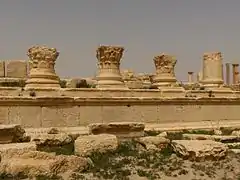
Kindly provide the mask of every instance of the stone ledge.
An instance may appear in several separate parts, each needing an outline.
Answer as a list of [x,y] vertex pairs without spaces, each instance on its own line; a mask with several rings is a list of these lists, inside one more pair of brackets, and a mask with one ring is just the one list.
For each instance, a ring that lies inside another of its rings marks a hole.
[[99,98],[95,97],[91,98],[81,97],[66,97],[58,96],[52,97],[46,96],[34,97],[12,96],[0,96],[0,104],[5,106],[9,105],[14,106],[23,105],[50,106],[55,105],[59,106],[66,105],[76,106],[81,105],[115,105],[119,106],[126,105],[143,105],[147,104],[152,105],[205,105],[239,105],[240,101],[240,98],[163,98],[159,97],[159,98],[155,97],[155,98],[148,97],[141,98],[143,97],[117,97],[105,98],[101,97]]

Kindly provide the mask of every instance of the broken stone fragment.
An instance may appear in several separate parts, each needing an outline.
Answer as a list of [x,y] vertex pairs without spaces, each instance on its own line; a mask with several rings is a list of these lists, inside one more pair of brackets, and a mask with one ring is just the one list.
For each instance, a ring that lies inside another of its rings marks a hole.
[[37,147],[37,150],[41,151],[50,152],[55,152],[58,154],[64,154],[68,155],[73,154],[74,150],[74,138],[66,134],[60,133],[62,134],[44,134],[35,136],[31,139],[36,143]]
[[92,134],[96,135],[99,134],[113,134],[117,136],[117,137],[130,138],[136,137],[140,137],[144,136],[144,130],[145,126],[144,123],[130,122],[115,122],[113,123],[98,123],[90,124],[89,127],[89,133]]
[[12,143],[17,142],[21,142],[21,139],[25,138],[24,137],[25,130],[19,125],[15,124],[11,125],[0,125],[0,144]]
[[74,142],[73,138],[70,136],[66,134],[60,133],[62,134],[47,134],[37,135],[32,137],[32,141],[33,141],[38,145],[55,146],[59,146],[69,144]]
[[48,134],[59,134],[60,132],[61,131],[57,128],[50,128],[47,133]]
[[82,136],[78,137],[75,141],[75,154],[81,156],[90,156],[92,153],[97,152],[101,153],[112,152],[116,150],[118,146],[118,141],[116,136],[115,135],[107,134],[102,134],[98,135],[94,135]]
[[170,142],[170,140],[163,137],[157,136],[148,136],[146,137],[142,137],[138,139],[135,140],[147,148],[145,149],[151,150],[155,149],[156,150],[160,150],[166,147]]
[[184,158],[191,160],[199,161],[210,160],[218,160],[224,158],[227,154],[228,148],[225,144],[218,142],[217,142],[210,140],[173,140],[171,143],[172,148],[175,153]]

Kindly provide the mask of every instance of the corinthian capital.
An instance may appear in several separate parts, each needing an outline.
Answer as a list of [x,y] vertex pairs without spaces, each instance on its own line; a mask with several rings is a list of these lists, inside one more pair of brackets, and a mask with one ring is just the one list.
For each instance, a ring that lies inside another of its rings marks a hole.
[[55,61],[59,55],[59,52],[55,49],[57,48],[51,48],[44,46],[35,46],[31,47],[28,51],[27,54],[29,56],[30,60],[44,60],[49,61],[47,60],[54,61]]
[[170,73],[174,71],[174,67],[175,67],[177,61],[175,57],[170,55],[164,54],[162,54],[158,56],[155,56],[153,60],[154,60],[154,62],[156,69],[160,71],[162,73]]
[[97,51],[96,56],[99,62],[109,63],[116,62],[114,63],[119,63],[123,55],[124,48],[123,47],[113,46],[101,46],[99,47],[98,47]]
[[221,52],[207,52],[209,53],[204,53],[203,58],[203,60],[217,61],[221,61],[222,60],[222,56]]

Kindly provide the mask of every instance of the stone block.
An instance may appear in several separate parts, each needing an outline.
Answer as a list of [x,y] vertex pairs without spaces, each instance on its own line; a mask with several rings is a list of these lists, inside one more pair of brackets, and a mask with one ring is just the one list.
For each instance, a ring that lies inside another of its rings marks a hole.
[[16,78],[26,78],[27,76],[27,61],[23,60],[10,60],[5,62],[6,66],[5,68],[6,70],[5,77]]
[[114,135],[106,134],[102,134],[100,135],[96,135],[82,136],[78,137],[75,141],[75,154],[85,157],[86,156],[90,156],[92,153],[97,152],[101,153],[112,152],[116,150],[118,146],[118,141],[116,136]]
[[25,130],[23,129],[22,129],[20,125],[0,125],[0,144],[12,143],[17,142],[21,142],[24,137]]
[[201,161],[210,160],[218,160],[223,158],[227,155],[228,149],[228,148],[225,144],[218,142],[217,142],[210,140],[173,140],[171,144],[175,153],[189,160]]
[[18,156],[22,154],[26,153],[30,151],[36,151],[37,149],[37,147],[35,143],[33,142],[29,142],[31,143],[15,143],[5,144],[1,144],[0,149],[1,158],[11,158],[13,156]]
[[112,134],[118,136],[116,137],[127,138],[140,137],[144,135],[144,130],[145,126],[144,123],[126,122],[117,122],[115,123],[100,123],[90,124],[89,127],[89,133],[97,135],[98,134]]

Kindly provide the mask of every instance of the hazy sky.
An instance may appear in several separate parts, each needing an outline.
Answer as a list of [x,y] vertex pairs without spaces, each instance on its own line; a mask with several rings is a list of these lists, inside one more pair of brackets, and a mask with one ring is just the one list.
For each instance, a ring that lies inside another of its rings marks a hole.
[[225,62],[239,61],[240,49],[240,0],[1,0],[0,5],[0,58],[4,60],[7,59],[27,59],[26,52],[30,46],[38,44],[56,48],[60,51],[60,55],[56,63],[56,71],[61,76],[68,76],[81,77],[92,76],[96,70],[96,61],[95,53],[96,49],[99,44],[112,45],[120,45],[125,47],[125,52],[121,67],[123,69],[132,69],[137,72],[151,72],[155,71],[153,61],[153,57],[163,52],[171,54],[176,56],[178,60],[176,67],[176,73],[179,80],[185,80],[187,76],[187,71],[199,71],[202,61],[202,53],[212,51],[220,51],[223,53]]

